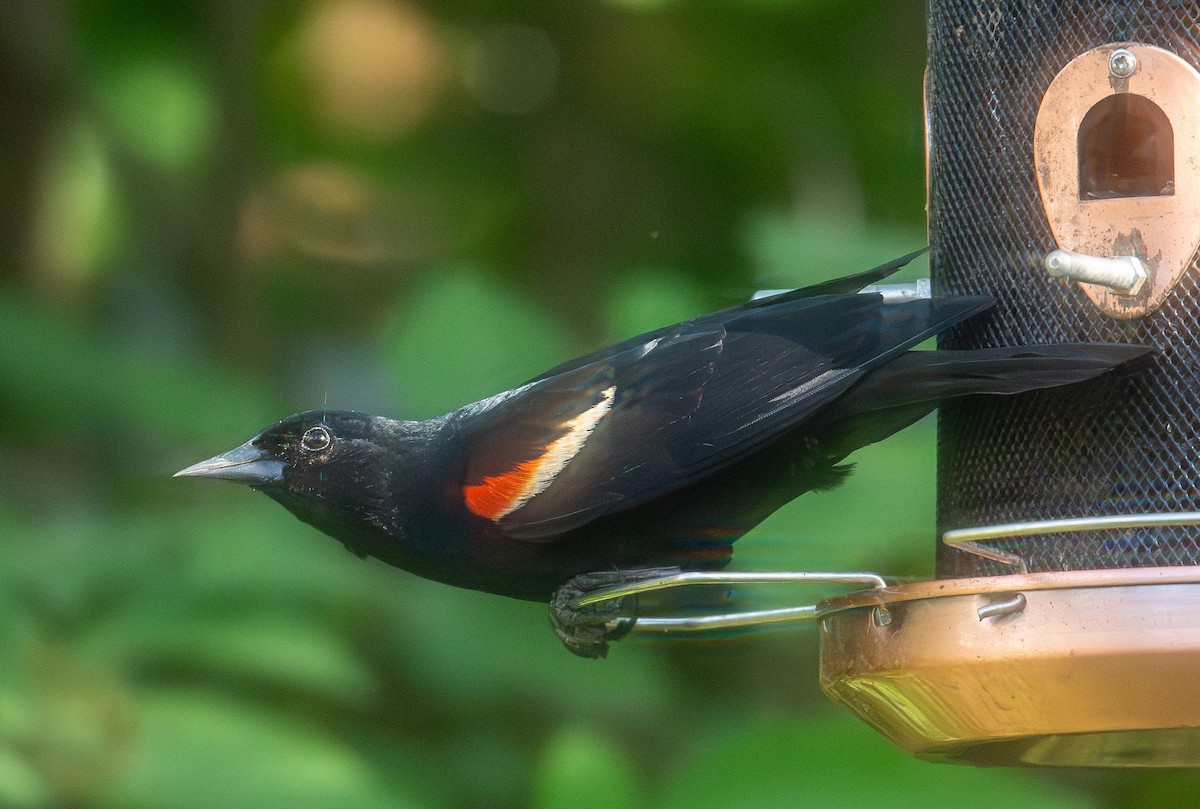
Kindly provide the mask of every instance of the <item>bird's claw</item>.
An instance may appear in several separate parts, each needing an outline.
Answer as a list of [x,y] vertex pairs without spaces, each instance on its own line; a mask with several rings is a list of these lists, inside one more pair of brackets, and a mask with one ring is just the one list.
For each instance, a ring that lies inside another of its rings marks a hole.
[[609,642],[619,640],[631,632],[637,620],[636,616],[621,615],[624,598],[611,598],[581,607],[578,601],[594,591],[612,586],[677,573],[678,568],[625,571],[610,571],[578,574],[556,590],[550,602],[550,620],[553,631],[567,649],[578,656],[595,659],[607,657]]

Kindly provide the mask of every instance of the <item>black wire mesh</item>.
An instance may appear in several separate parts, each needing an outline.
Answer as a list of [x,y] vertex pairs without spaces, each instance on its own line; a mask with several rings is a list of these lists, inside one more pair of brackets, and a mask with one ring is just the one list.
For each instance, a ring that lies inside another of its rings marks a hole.
[[[1135,42],[1167,48],[1196,66],[1200,52],[1200,3],[1190,2],[980,2],[976,0],[930,0],[928,97],[931,152],[930,220],[935,291],[956,294],[987,293],[998,300],[992,314],[956,328],[939,341],[943,348],[967,348],[1063,341],[1117,341],[1156,345],[1159,353],[1149,369],[1096,386],[999,400],[974,401],[942,409],[939,419],[939,530],[1021,521],[1151,512],[1191,511],[1200,507],[1197,449],[1200,443],[1200,260],[1196,257],[1161,309],[1141,319],[1115,320],[1099,312],[1080,290],[1048,280],[1040,261],[1055,245],[1039,196],[1033,165],[1033,127],[1043,94],[1056,74],[1079,53],[1107,43]],[[1031,571],[1197,564],[1200,560],[1200,528],[1178,527],[1049,535],[988,544],[1023,557]],[[938,576],[1010,574],[1012,567],[939,545]]]

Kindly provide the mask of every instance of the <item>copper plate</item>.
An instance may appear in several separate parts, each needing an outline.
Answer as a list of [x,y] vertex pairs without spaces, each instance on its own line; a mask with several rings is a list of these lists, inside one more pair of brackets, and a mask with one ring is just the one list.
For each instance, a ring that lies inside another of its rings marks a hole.
[[[1179,567],[1044,573],[924,582],[832,598],[821,605],[821,682],[825,692],[906,751],[924,759],[974,764],[1023,765],[1200,767],[1200,690],[1195,685],[1200,668],[1200,568]],[[979,608],[1012,601],[1019,593],[1025,598],[1021,611],[980,619]]]
[[[1138,318],[1158,308],[1189,265],[1200,240],[1200,73],[1177,55],[1161,48],[1135,43],[1114,43],[1089,50],[1068,63],[1048,86],[1037,116],[1034,134],[1034,161],[1037,180],[1047,217],[1057,243],[1063,250],[1097,256],[1139,255],[1150,268],[1150,281],[1137,296],[1125,296],[1095,284],[1079,284],[1096,306],[1114,318]],[[1174,139],[1173,186],[1169,194],[1098,199],[1080,199],[1080,127],[1087,113],[1107,98],[1128,94],[1147,100],[1166,116]],[[1120,47],[1136,57],[1138,68],[1129,78],[1118,81],[1109,76],[1109,58]]]

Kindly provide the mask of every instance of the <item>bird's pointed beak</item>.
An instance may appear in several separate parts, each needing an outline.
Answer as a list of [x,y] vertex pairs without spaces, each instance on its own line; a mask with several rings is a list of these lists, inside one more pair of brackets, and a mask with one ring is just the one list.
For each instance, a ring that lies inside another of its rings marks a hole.
[[230,451],[192,465],[175,473],[174,477],[188,476],[213,478],[233,481],[252,486],[260,486],[280,483],[283,479],[283,462],[254,445],[252,440]]

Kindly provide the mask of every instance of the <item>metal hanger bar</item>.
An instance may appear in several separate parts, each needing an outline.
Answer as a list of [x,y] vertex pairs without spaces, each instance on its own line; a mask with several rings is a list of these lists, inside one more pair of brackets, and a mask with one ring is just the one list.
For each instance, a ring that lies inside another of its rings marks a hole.
[[[920,299],[928,299],[932,297],[932,292],[930,279],[922,278],[910,283],[876,284],[866,286],[859,292],[879,294],[883,297],[885,303],[890,303]],[[751,300],[756,300],[790,291],[789,289],[765,289],[754,292]]]
[[942,542],[954,548],[961,543],[1061,533],[1113,529],[1155,527],[1177,525],[1200,525],[1200,511],[1118,515],[1017,522],[977,527],[947,530],[942,534]]
[[1018,522],[943,531],[941,542],[946,546],[987,559],[1010,565],[1022,572],[1028,572],[1027,562],[1020,555],[977,545],[981,542],[1060,533],[1186,525],[1200,525],[1200,511],[1099,516]]

